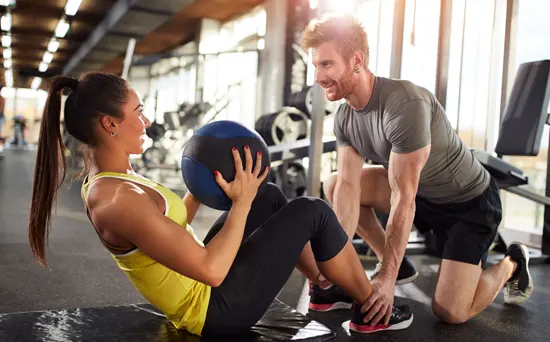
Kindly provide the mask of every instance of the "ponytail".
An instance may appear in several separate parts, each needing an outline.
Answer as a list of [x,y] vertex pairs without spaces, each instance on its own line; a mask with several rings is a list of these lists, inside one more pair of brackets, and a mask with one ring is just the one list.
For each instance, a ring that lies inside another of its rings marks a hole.
[[[31,207],[29,225],[29,239],[32,253],[39,264],[46,266],[45,247],[51,225],[51,213],[53,204],[57,197],[57,193],[66,176],[65,159],[60,123],[61,97],[62,91],[66,88],[76,91],[78,84],[78,80],[61,76],[53,77],[49,90],[40,129],[37,154],[34,175]],[[60,169],[63,169],[60,180]]]

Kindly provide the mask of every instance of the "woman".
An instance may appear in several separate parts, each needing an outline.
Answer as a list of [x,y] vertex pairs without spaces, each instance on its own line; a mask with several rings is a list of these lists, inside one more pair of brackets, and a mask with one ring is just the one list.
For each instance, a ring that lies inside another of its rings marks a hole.
[[[363,305],[373,290],[354,249],[329,206],[322,199],[300,198],[288,203],[280,191],[272,184],[256,199],[257,188],[269,170],[252,169],[252,158],[257,158],[259,166],[262,155],[252,156],[248,148],[244,146],[246,158],[244,168],[236,146],[233,151],[237,174],[234,181],[227,183],[218,171],[215,176],[218,183],[232,201],[232,208],[221,216],[202,243],[189,225],[201,204],[189,193],[182,199],[166,188],[136,174],[131,167],[129,155],[142,153],[146,128],[151,124],[144,115],[141,100],[128,82],[114,75],[93,72],[79,80],[58,76],[52,80],[41,126],[33,190],[29,235],[32,250],[38,262],[45,265],[45,241],[50,223],[52,205],[58,188],[66,174],[58,175],[59,160],[63,159],[60,126],[61,92],[67,88],[72,90],[65,103],[64,116],[67,132],[89,148],[88,173],[82,187],[82,195],[89,218],[103,243],[117,263],[145,298],[165,315],[176,327],[198,335],[231,334],[246,331],[261,318],[296,266],[308,275],[320,273],[346,292],[354,303]],[[365,316],[360,305],[353,305],[351,329],[368,332],[384,329],[404,329],[412,322],[412,316],[408,310],[393,309],[389,325],[364,323]],[[335,285],[330,289],[316,289],[321,293],[339,289]]]

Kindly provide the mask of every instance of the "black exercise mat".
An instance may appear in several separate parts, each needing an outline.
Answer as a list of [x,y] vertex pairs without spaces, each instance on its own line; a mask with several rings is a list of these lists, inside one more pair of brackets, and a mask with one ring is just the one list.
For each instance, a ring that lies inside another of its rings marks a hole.
[[161,315],[149,305],[134,305],[98,308],[81,308],[69,310],[41,311],[6,314],[0,315],[0,341],[6,342],[37,341],[153,341],[157,342],[172,341],[183,341],[187,342],[202,341],[288,341],[292,340],[321,342],[334,341],[335,335],[327,327],[304,316],[282,302],[275,300],[261,320],[247,334],[236,336],[222,336],[215,338],[201,338],[183,331],[179,331]]

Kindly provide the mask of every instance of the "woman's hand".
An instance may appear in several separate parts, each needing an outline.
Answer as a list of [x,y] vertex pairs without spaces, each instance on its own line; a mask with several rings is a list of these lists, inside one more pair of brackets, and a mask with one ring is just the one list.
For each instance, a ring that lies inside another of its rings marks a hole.
[[253,171],[252,166],[252,158],[250,149],[247,144],[244,149],[245,153],[246,165],[244,169],[240,155],[237,149],[234,147],[232,151],[234,159],[236,172],[235,179],[229,183],[224,179],[222,174],[218,171],[214,171],[216,178],[216,182],[233,202],[235,204],[242,204],[250,206],[256,195],[259,186],[269,173],[269,165],[260,176],[262,161],[261,151],[256,154],[256,163]]

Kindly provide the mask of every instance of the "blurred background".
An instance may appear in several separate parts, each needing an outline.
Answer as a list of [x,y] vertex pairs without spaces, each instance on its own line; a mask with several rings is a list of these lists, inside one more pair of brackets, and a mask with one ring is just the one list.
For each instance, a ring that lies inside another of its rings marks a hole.
[[[492,151],[498,138],[499,122],[518,67],[521,63],[550,58],[550,36],[547,30],[546,17],[550,10],[550,2],[545,0],[270,0],[159,0],[155,1],[75,0],[0,0],[3,68],[0,74],[1,94],[6,100],[3,132],[7,147],[21,146],[32,149],[37,140],[48,80],[52,75],[63,74],[78,77],[84,72],[104,71],[126,76],[143,97],[147,117],[156,123],[149,133],[148,149],[143,156],[135,156],[136,167],[149,176],[159,177],[176,189],[183,187],[178,171],[178,158],[184,143],[196,127],[213,120],[232,119],[257,129],[271,146],[308,138],[311,108],[311,87],[314,75],[309,52],[300,50],[300,34],[309,20],[327,11],[353,11],[363,23],[368,35],[371,54],[369,66],[376,75],[411,80],[435,93],[445,108],[454,128],[469,147]],[[544,206],[507,192],[502,194],[505,208],[503,226],[540,232],[543,224]],[[524,170],[532,187],[544,195],[547,169],[548,127],[544,127],[540,154],[535,157],[505,157],[509,162]],[[308,156],[285,164],[284,177],[288,195],[302,195],[305,190]],[[324,120],[324,137],[332,137],[332,113],[338,104],[328,103]],[[324,153],[320,178],[330,173],[335,167],[335,153]]]

